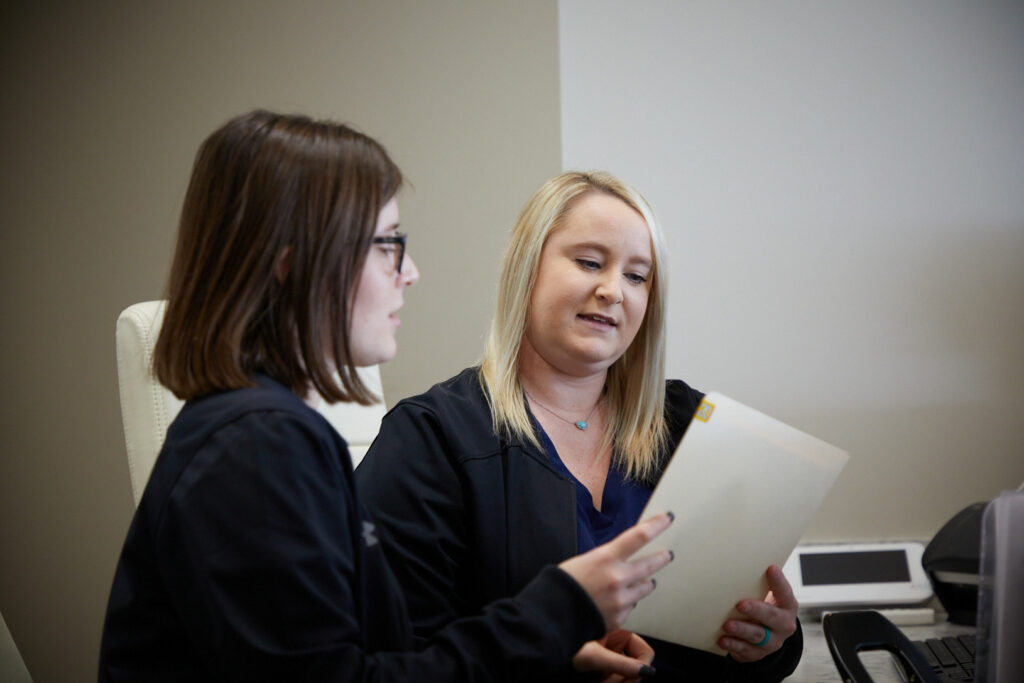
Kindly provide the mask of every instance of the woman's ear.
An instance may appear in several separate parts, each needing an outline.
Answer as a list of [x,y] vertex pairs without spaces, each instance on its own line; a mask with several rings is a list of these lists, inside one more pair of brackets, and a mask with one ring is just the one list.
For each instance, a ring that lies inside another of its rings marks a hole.
[[284,247],[280,253],[275,264],[274,270],[274,274],[279,284],[284,284],[290,270],[291,245]]

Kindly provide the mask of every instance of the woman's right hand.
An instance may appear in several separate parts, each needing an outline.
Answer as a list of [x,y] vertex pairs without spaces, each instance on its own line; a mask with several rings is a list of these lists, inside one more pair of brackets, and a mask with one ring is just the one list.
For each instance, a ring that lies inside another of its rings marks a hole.
[[667,565],[673,558],[671,550],[663,550],[631,560],[633,555],[666,529],[674,519],[670,512],[645,520],[628,529],[612,540],[587,552],[564,561],[558,565],[577,581],[590,596],[604,618],[606,627],[610,631],[620,627],[637,603],[652,592],[655,585],[651,575]]
[[656,652],[643,638],[629,631],[619,629],[608,633],[601,639],[585,643],[572,659],[573,667],[578,671],[598,672],[602,675],[601,683],[635,683],[644,678],[649,678],[657,673],[651,665]]

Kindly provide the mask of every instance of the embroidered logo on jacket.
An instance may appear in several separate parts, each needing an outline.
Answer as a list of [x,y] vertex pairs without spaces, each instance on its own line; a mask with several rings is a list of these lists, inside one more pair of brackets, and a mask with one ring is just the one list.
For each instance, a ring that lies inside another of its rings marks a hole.
[[375,526],[372,522],[363,521],[363,528],[362,533],[366,547],[371,547],[379,543],[379,541],[375,534]]

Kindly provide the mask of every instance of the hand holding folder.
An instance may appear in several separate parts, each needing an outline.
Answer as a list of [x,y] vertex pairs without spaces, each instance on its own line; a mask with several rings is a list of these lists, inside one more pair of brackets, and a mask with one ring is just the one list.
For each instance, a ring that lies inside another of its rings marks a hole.
[[722,625],[729,619],[748,619],[734,610],[737,603],[745,598],[761,598],[768,593],[767,566],[783,566],[849,458],[847,453],[715,392],[706,396],[643,512],[642,519],[671,509],[677,520],[658,542],[674,552],[676,560],[659,573],[657,599],[643,600],[630,616],[625,627],[644,635],[720,654],[725,652],[718,644]]

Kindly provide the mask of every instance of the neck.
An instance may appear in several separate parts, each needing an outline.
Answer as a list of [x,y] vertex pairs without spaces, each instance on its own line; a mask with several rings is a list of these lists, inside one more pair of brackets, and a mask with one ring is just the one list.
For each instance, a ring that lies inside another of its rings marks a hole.
[[601,398],[607,377],[607,369],[580,376],[568,374],[559,370],[540,356],[524,337],[519,357],[519,379],[525,391],[548,406],[572,415],[581,415],[591,410]]
[[323,400],[322,396],[316,389],[311,387],[304,397],[300,397],[308,406],[314,410],[318,410]]

